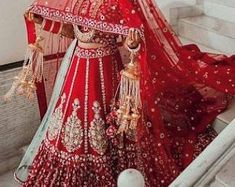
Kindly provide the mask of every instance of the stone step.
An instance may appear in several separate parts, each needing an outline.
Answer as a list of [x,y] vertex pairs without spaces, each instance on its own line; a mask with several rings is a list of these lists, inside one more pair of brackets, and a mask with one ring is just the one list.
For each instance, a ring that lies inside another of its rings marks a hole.
[[[219,133],[234,119],[235,119],[235,98],[233,101],[226,111],[217,116],[217,117],[213,125],[216,131]],[[187,39],[180,37],[181,42],[186,45],[186,44],[190,44],[193,43],[198,45],[198,46],[202,51],[206,51],[212,53],[220,53],[220,52],[214,49],[210,48],[198,43],[196,43]]]
[[235,24],[235,1],[233,0],[204,0],[203,5],[204,10],[204,14],[210,16],[222,19],[227,21],[234,22]]
[[192,17],[203,15],[203,9],[201,5],[200,4],[196,5],[184,5],[180,4],[180,6],[171,7],[169,10],[169,17],[168,15],[169,22],[173,28],[176,33],[178,33],[178,20],[183,18]]
[[222,132],[233,119],[235,119],[235,98],[233,101],[226,111],[217,116],[217,117],[213,125],[214,125],[214,128],[217,132],[218,133]]
[[194,42],[188,39],[181,37],[180,36],[180,41],[185,45],[189,44],[193,44],[192,43],[197,45],[200,49],[202,51],[206,51],[210,53],[221,53],[221,52],[216,50],[212,48],[210,48],[199,43]]
[[217,174],[214,181],[212,186],[210,187],[217,187],[221,186],[230,187],[234,187],[235,185],[235,155],[233,154],[230,159],[226,162]]
[[214,50],[220,51],[226,54],[231,54],[235,53],[235,24],[231,22],[226,21],[219,19],[203,15],[201,16],[192,17],[184,18],[179,20],[178,31],[178,33],[181,37],[186,38],[192,41],[203,45],[209,48],[216,49]]

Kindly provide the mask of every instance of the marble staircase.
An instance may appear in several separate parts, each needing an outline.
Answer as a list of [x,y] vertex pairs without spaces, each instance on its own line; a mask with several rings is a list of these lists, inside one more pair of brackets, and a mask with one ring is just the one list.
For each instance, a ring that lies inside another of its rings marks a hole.
[[[235,142],[235,120],[235,99],[229,107],[227,111],[218,116],[214,124],[216,131],[220,133],[218,137],[208,147],[169,187],[234,187],[235,185]],[[200,7],[202,13],[195,16],[185,16],[178,19],[177,31],[179,36],[181,37],[181,41],[186,44],[191,43],[197,43],[201,49],[200,50],[218,53],[223,53],[230,55],[235,53],[235,0],[201,0],[197,7]]]
[[235,1],[233,0],[204,0],[203,4],[204,14],[208,16],[218,18],[226,21],[235,23],[235,10],[234,12],[235,6]]
[[[221,53],[229,55],[235,54],[235,0],[200,0],[198,4],[194,6],[183,7],[179,8],[175,8],[171,10],[170,22],[173,24],[176,31],[180,37],[183,44],[195,43],[199,46],[202,51],[206,51],[214,53]],[[235,117],[235,99],[234,102],[230,105],[228,110],[218,116],[214,124],[214,126],[217,132],[221,132]],[[171,18],[176,16],[177,20]],[[220,16],[221,13],[224,16]]]
[[191,40],[191,41],[199,43],[209,47],[215,49],[224,53],[229,54],[235,53],[235,23],[229,22],[218,18],[212,17],[210,17],[206,15],[200,15],[202,16],[191,17],[180,19],[178,25],[178,31],[179,35],[183,37]]
[[[233,0],[198,0],[199,3],[197,5],[189,7],[179,8],[177,10],[173,9],[170,18],[170,20],[175,26],[177,22],[177,30],[178,34],[182,37],[216,50],[228,54],[234,54],[235,52],[235,1]],[[188,14],[186,10],[190,10]],[[176,16],[176,19],[171,18]],[[180,12],[186,12],[184,14]]]

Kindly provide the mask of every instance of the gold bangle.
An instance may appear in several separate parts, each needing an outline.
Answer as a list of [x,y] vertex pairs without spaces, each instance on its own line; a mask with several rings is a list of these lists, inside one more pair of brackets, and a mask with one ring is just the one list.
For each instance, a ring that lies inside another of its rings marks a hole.
[[62,36],[62,34],[64,23],[61,23],[60,28],[58,34]]
[[130,48],[126,43],[125,45],[129,52],[134,53],[138,53],[141,47],[141,46],[140,42],[136,48]]

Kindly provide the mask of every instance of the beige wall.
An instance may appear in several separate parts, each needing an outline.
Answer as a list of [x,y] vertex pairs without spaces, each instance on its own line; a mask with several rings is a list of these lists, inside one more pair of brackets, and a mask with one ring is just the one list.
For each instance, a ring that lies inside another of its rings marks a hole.
[[5,64],[23,59],[25,51],[26,42],[25,33],[25,27],[23,17],[23,13],[25,9],[30,3],[33,0],[0,0],[0,65]]

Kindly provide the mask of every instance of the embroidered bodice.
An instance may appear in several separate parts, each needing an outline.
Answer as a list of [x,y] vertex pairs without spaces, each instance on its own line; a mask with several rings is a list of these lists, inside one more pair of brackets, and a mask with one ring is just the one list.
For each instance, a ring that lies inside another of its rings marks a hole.
[[74,29],[75,37],[80,41],[86,43],[97,43],[105,45],[112,45],[116,44],[117,39],[118,35],[116,34],[111,33],[107,33],[92,29],[86,27],[82,27],[75,25],[74,24]]

